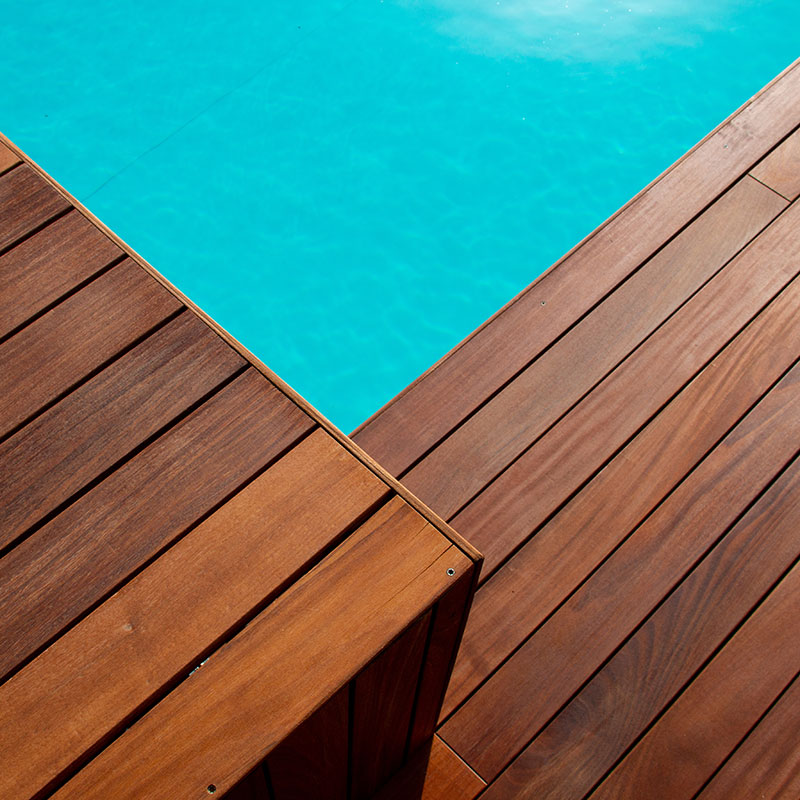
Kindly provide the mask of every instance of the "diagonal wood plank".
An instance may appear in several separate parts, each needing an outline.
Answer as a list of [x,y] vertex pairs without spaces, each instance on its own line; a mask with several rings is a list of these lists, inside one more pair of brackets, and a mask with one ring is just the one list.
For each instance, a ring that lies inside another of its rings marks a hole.
[[[6,555],[0,562],[0,639],[7,644],[0,652],[0,677],[43,646],[141,566],[313,427],[313,421],[253,369],[242,375]],[[374,483],[376,497],[379,489],[377,478],[362,469],[360,480],[345,470],[338,479],[350,481],[341,487],[362,496],[362,488]],[[333,490],[338,474],[325,472]],[[309,469],[323,472],[319,465],[309,464]]]
[[451,712],[528,636],[694,466],[796,360],[800,338],[800,280],[796,279],[621,452],[487,582],[477,591],[445,703],[445,713]]
[[[738,516],[760,494],[779,470],[794,456],[800,436],[800,365],[794,367],[676,490],[658,508],[568,600],[439,730],[444,740],[485,779],[494,779],[605,661]],[[620,587],[635,587],[635,591],[620,591]]]
[[199,320],[185,312],[0,445],[0,547],[7,547],[61,504],[241,368],[244,362]]
[[19,163],[21,160],[16,153],[2,143],[0,141],[0,173],[2,173]]
[[0,339],[123,255],[122,251],[77,211],[71,211],[0,257]]
[[0,436],[6,435],[84,378],[180,309],[181,303],[132,261],[126,260],[82,289],[0,345]]
[[800,131],[794,133],[774,150],[751,171],[751,175],[783,196],[790,200],[796,199],[800,194]]

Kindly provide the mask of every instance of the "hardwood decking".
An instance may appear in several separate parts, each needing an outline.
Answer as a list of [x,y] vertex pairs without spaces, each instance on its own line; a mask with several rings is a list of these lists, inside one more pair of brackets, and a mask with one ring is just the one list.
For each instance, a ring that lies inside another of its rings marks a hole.
[[[800,204],[800,66],[794,65],[512,302],[352,435],[354,439],[486,555],[485,565],[445,703],[436,747],[450,749],[489,785],[485,789],[462,762],[462,797],[509,798],[709,798],[800,797],[800,564]],[[432,776],[426,798],[448,797]]]

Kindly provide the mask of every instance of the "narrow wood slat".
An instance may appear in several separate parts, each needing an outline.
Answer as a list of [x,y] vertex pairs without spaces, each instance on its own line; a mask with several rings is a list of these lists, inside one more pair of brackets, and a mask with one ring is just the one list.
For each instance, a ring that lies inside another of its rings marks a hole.
[[441,735],[484,779],[491,780],[503,769],[639,624],[789,460],[794,456],[800,436],[800,366],[795,366],[705,460],[522,647],[440,728]]
[[[429,607],[448,586],[447,568],[465,569],[468,558],[397,497],[298,582],[205,664],[100,754],[54,796],[126,800],[168,797],[175,800],[198,797],[211,782],[224,792],[267,755],[293,729],[367,664],[383,645]],[[228,602],[232,576],[242,579],[243,568],[239,560],[215,551],[211,542],[206,542],[202,552],[208,566],[201,574],[189,558],[176,559],[169,574],[149,568],[144,580],[157,582],[157,594],[176,595],[176,587],[188,587],[194,602]],[[144,599],[123,590],[115,596],[121,603],[108,629],[127,639],[139,663],[150,663],[151,648],[136,633],[135,613],[143,614]],[[224,583],[209,585],[220,564],[233,566]],[[250,574],[265,569],[251,554],[247,558]],[[156,626],[162,627],[171,609],[157,615]],[[131,613],[133,631],[123,631]],[[163,632],[153,644],[164,647]],[[128,586],[137,593],[138,579]],[[227,527],[223,538],[231,540]]]
[[69,208],[69,204],[64,197],[31,169],[27,164],[23,164],[0,177],[0,250],[4,249],[53,217]]
[[[0,677],[47,643],[192,524],[238,488],[256,472],[312,428],[312,420],[253,369],[249,370],[19,545],[0,560],[0,640],[7,644],[0,652]],[[337,485],[335,479],[354,479],[347,487],[361,497],[363,486],[373,486],[372,496],[379,497],[379,481],[353,462],[350,471],[333,472],[319,464],[309,464],[309,470]]]
[[800,71],[796,64],[678,162],[550,270],[357,431],[353,439],[394,475],[398,476],[599,301],[641,263],[679,231],[797,125],[796,109],[800,96]]
[[438,736],[434,736],[430,744],[416,753],[405,767],[376,795],[375,800],[474,800],[486,785]]
[[266,761],[275,800],[348,800],[348,738],[350,685],[347,684],[273,750]]
[[443,517],[449,518],[556,421],[785,208],[787,202],[751,178],[746,176],[504,389],[431,452],[402,479],[406,486]]
[[794,568],[753,614],[732,639],[659,720],[656,724],[591,796],[595,800],[649,800],[692,798],[798,672],[800,657],[796,644],[800,639],[800,569]]
[[149,338],[0,445],[0,547],[7,546],[62,503],[242,367],[244,361],[192,314],[185,313]]
[[122,251],[77,211],[71,211],[0,257],[0,337],[3,337],[83,282],[87,280],[122,255]]
[[[197,662],[332,543],[385,493],[385,485],[333,442],[326,433],[318,429],[31,662],[0,688],[1,745],[15,766],[0,777],[2,787],[16,787],[18,797],[27,797],[59,776],[129,720],[132,714]],[[392,535],[423,528],[419,518],[394,504],[374,524],[384,521]],[[254,680],[253,690],[269,697],[277,672],[263,682]],[[310,676],[309,662],[300,662],[294,667]],[[411,535],[411,540],[423,546],[427,538]],[[286,639],[277,632],[271,648]],[[43,695],[53,699],[53,703],[41,704]],[[261,731],[269,716],[254,727]],[[206,783],[217,783],[212,775]]]
[[504,558],[527,539],[532,530],[572,494],[665,403],[730,341],[800,270],[800,206],[792,206],[566,416],[468,506],[452,520],[454,527],[485,555],[484,580]]
[[605,666],[493,784],[486,798],[566,800],[586,796],[732,632],[800,555],[800,460],[795,462]]
[[19,163],[22,160],[17,156],[15,152],[0,142],[0,173],[4,172]]
[[800,131],[793,134],[774,150],[750,172],[754,177],[780,194],[790,200],[796,199],[800,193]]
[[[454,670],[444,708],[448,714],[517,647],[688,472],[794,362],[800,337],[800,283],[797,279],[708,366],[640,434],[477,592]],[[539,485],[537,492],[547,494],[549,485]],[[486,526],[496,525],[491,515],[484,521]],[[528,495],[530,504],[535,505],[537,494]],[[507,500],[520,508],[520,500]],[[501,506],[496,513],[505,515]]]
[[753,731],[748,736],[699,796],[698,800],[730,800],[734,798],[761,798],[772,800],[794,800],[800,796],[800,745],[797,740],[800,729],[800,678],[796,678],[791,686]]
[[0,345],[0,436],[5,435],[154,327],[181,308],[180,302],[132,261],[127,259]]
[[430,622],[430,612],[426,612],[354,679],[353,732],[351,758],[351,796],[353,800],[370,800],[381,785],[400,768],[405,757],[417,689]]

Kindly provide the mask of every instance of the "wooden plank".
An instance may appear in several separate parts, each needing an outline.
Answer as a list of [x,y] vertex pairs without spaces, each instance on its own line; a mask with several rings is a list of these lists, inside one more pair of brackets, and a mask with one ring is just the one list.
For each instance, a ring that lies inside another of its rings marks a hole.
[[[6,643],[0,654],[0,677],[5,675],[51,640],[166,546],[312,428],[314,422],[255,371],[250,369],[6,555],[0,562],[0,640]],[[384,487],[352,459],[331,459],[331,447],[307,464],[312,484],[327,493],[341,487],[356,498],[377,500]]]
[[791,686],[753,731],[747,737],[699,796],[699,800],[729,800],[736,797],[792,800],[800,796],[800,747],[798,743],[797,734],[800,729],[800,679],[795,679]]
[[795,64],[711,134],[437,364],[354,433],[354,440],[394,474],[399,475],[459,424],[469,414],[524,367],[722,193],[797,125],[796,109],[800,98],[800,71]]
[[710,360],[797,274],[800,267],[800,206],[792,206],[623,363],[452,521],[456,528],[486,554],[483,579],[490,575],[504,558],[526,540],[534,528],[574,492]]
[[487,798],[569,800],[587,795],[709,658],[800,556],[800,460],[792,465],[608,663],[500,776],[487,793]]
[[273,750],[266,761],[274,794],[273,800],[348,800],[348,738],[350,685],[347,684]]
[[[792,457],[800,437],[800,364],[788,374],[660,506],[567,601],[440,729],[441,736],[485,779],[491,780],[515,757],[649,613]],[[635,591],[620,591],[627,586],[635,587]]]
[[402,478],[407,487],[444,517],[452,516],[630,353],[786,207],[786,202],[752,178],[745,177],[575,326]]
[[0,173],[4,172],[22,161],[12,150],[0,142]]
[[[372,659],[379,649],[435,602],[449,584],[446,568],[466,569],[468,558],[398,498],[394,499],[255,619],[243,632],[217,651],[211,659],[101,753],[53,796],[128,800],[148,798],[197,798],[212,783],[225,792]],[[269,560],[255,558],[250,551],[234,559],[229,553],[232,538],[227,527],[220,543],[205,542],[198,555],[208,566],[202,571],[187,557],[166,561],[189,537],[171,549],[161,561],[175,564],[168,575],[152,566],[114,597],[118,607],[105,629],[126,640],[130,657],[119,661],[124,672],[151,665],[154,646],[163,662],[162,650],[169,639],[163,628],[174,613],[175,594],[191,594],[191,619],[196,619],[195,602],[219,606],[229,601],[233,575],[240,579],[260,576]],[[98,703],[118,705],[113,696],[120,676],[103,669],[105,692],[93,692],[91,709],[82,702],[69,704],[72,725],[99,712]],[[132,611],[140,617],[153,610],[158,635],[147,638],[132,619],[133,632],[122,630]],[[73,680],[79,676],[71,661],[58,663],[54,671]],[[44,740],[39,727],[39,737],[20,740],[27,751]],[[13,758],[20,770],[32,771],[29,758]],[[222,583],[215,580],[220,565],[231,566]],[[15,786],[20,778],[2,774],[3,786]],[[148,582],[147,601],[136,590],[142,579]],[[65,728],[62,715],[52,735]],[[187,627],[185,614],[176,636]],[[26,719],[16,711],[11,718]]]
[[201,322],[189,314],[183,314],[149,338],[0,445],[0,547],[8,546],[66,500],[242,367],[243,361]]
[[75,210],[54,222],[0,257],[0,337],[4,337],[70,291],[122,256],[122,251]]
[[28,165],[24,164],[0,177],[0,250],[5,249],[39,226],[68,209],[69,205],[65,198],[31,169]]
[[[224,796],[225,800],[272,800],[264,772],[260,765],[247,776],[228,791]],[[207,796],[217,796],[217,790],[215,786],[210,786],[206,788]]]
[[693,797],[797,673],[800,663],[797,643],[800,639],[800,569],[799,565],[791,571],[729,642],[591,796],[595,800],[643,800],[669,797],[677,800]]
[[0,345],[0,438],[10,432],[113,357],[181,308],[179,302],[132,261],[127,259]]
[[351,759],[351,797],[355,800],[369,800],[383,783],[400,768],[404,761],[412,720],[415,697],[421,674],[424,652],[430,624],[430,611],[417,620],[354,679],[353,724]]
[[[443,708],[449,714],[528,636],[688,472],[794,362],[800,337],[800,281],[796,280],[702,372],[560,512],[548,522],[477,592]],[[498,529],[507,518],[504,505],[497,505],[482,524]],[[529,505],[536,506],[538,496],[550,493],[550,484],[541,484],[527,496]],[[526,520],[535,529],[549,505],[545,503]],[[507,498],[506,502],[521,509],[521,498]],[[632,482],[631,475],[641,476]]]
[[800,194],[800,130],[791,135],[752,170],[751,175],[783,196],[790,200],[796,199]]
[[[0,715],[4,721],[17,720],[3,735],[3,751],[14,754],[15,768],[4,777],[24,798],[56,779],[112,735],[181,675],[185,674],[283,587],[302,572],[385,492],[382,484],[333,443],[323,431],[315,431],[63,636],[0,688]],[[375,526],[383,522],[392,536],[422,527],[418,517],[394,503],[374,519]],[[268,696],[273,687],[266,678],[252,688]],[[410,540],[423,546],[433,534],[410,534]],[[309,661],[296,668],[312,677],[319,672],[307,669]],[[41,704],[42,696],[53,697],[53,703]],[[273,647],[286,638],[277,634]],[[254,759],[238,776],[257,763]],[[262,731],[266,718],[255,727]]]
[[434,736],[429,746],[417,751],[406,766],[376,795],[375,800],[473,800],[484,789],[486,785],[438,736]]

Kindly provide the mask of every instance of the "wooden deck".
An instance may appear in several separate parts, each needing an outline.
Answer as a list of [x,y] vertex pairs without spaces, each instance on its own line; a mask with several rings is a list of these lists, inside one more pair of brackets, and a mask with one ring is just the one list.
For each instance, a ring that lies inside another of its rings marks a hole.
[[[581,798],[686,799],[800,797],[800,387],[800,65],[795,64],[525,291],[352,435],[355,440],[486,555],[485,565],[445,703],[426,798]],[[442,787],[443,760],[460,765],[459,791]]]
[[481,558],[469,545],[173,288],[7,142],[0,141],[0,789],[7,798],[64,797],[103,800],[200,797],[226,793],[232,798],[367,798],[433,734]]

